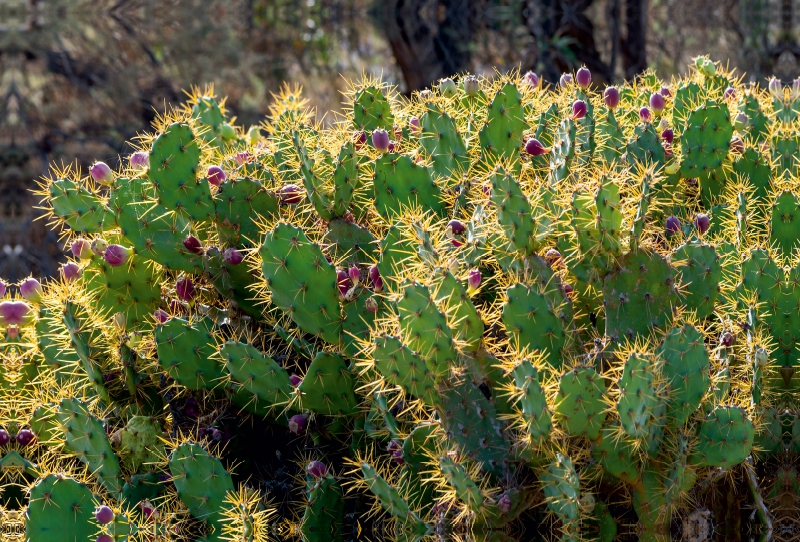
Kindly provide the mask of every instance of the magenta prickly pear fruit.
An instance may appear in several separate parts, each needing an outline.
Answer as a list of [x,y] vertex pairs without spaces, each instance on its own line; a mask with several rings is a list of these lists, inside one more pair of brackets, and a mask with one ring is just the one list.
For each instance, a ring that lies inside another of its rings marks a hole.
[[733,346],[735,340],[735,336],[729,331],[726,331],[721,334],[719,341],[721,345],[727,348]]
[[619,90],[615,87],[607,87],[604,92],[604,102],[606,106],[610,109],[614,109],[618,106],[620,101],[620,97]]
[[382,289],[383,285],[382,279],[377,265],[372,265],[369,270],[369,277],[375,291],[379,291]]
[[667,128],[661,132],[661,135],[662,139],[668,143],[672,144],[674,139],[674,132],[671,128]]
[[352,285],[349,275],[347,271],[343,269],[339,269],[337,272],[337,284],[341,295],[344,296],[348,292]]
[[279,197],[282,203],[291,205],[299,203],[304,199],[304,193],[302,188],[295,184],[288,184],[279,189]]
[[154,313],[153,316],[155,321],[162,324],[166,322],[169,318],[169,316],[167,312],[161,309],[157,309]]
[[539,156],[546,153],[546,150],[539,140],[535,138],[531,138],[526,142],[525,147],[525,151],[529,154],[533,156]]
[[241,165],[247,163],[251,161],[253,157],[250,153],[245,151],[246,152],[240,152],[235,155],[235,159],[238,165]]
[[563,290],[565,294],[570,295],[574,292],[574,288],[573,287],[570,283],[566,282],[565,281],[562,285]]
[[661,95],[665,97],[666,98],[671,96],[671,92],[668,87],[662,87],[660,90]]
[[128,260],[132,254],[132,250],[117,244],[110,244],[107,248],[104,254],[104,258],[107,263],[113,267],[124,265]]
[[0,428],[0,447],[4,447],[4,446],[8,445],[11,440],[11,436],[9,434],[4,428]]
[[387,152],[392,153],[394,153],[396,144],[395,141],[391,140],[390,141],[388,147]]
[[79,238],[72,242],[71,247],[71,251],[74,257],[81,259],[90,259],[92,255],[91,245],[87,239]]
[[741,138],[735,135],[730,142],[730,151],[735,154],[742,154],[744,151],[744,144]]
[[213,185],[218,186],[226,180],[226,175],[224,171],[220,166],[216,165],[210,165],[207,171],[208,182]]
[[670,143],[666,141],[663,141],[662,146],[664,150],[666,158],[670,158],[673,154],[672,148]]
[[545,259],[550,266],[554,267],[560,264],[562,260],[562,254],[558,250],[551,248],[546,251],[545,255]]
[[731,87],[727,87],[724,92],[723,97],[724,101],[725,100],[731,99],[736,97],[736,93],[735,89]]
[[61,274],[67,282],[72,282],[76,280],[81,276],[82,272],[81,268],[76,263],[72,262],[68,262],[62,266],[60,270]]
[[650,108],[657,113],[661,113],[665,108],[666,104],[664,97],[659,93],[655,92],[650,95],[649,102]]
[[523,78],[523,82],[527,83],[530,87],[538,87],[540,80],[537,74],[531,71],[529,71],[524,74]]
[[461,235],[466,231],[466,227],[462,221],[454,219],[447,224],[447,228],[446,232],[448,236],[453,235]]
[[367,135],[365,131],[359,130],[354,133],[354,142],[357,149],[361,149],[367,142]]
[[477,269],[473,269],[468,272],[467,282],[468,280],[468,288],[470,292],[475,292],[479,287],[481,283],[482,277],[480,271]]
[[178,297],[182,300],[186,301],[190,301],[194,298],[195,292],[195,288],[191,278],[184,276],[178,279],[175,286]]
[[288,427],[291,432],[295,434],[299,434],[305,431],[308,421],[308,414],[296,414],[290,418],[288,423]]
[[356,285],[359,283],[360,277],[360,271],[358,267],[357,266],[353,266],[348,269],[348,276],[352,283]]
[[585,101],[581,100],[576,100],[572,106],[573,118],[577,120],[582,118],[586,115],[587,111],[587,105]]
[[701,214],[697,214],[694,220],[694,224],[699,233],[703,234],[709,229],[710,225],[710,220],[707,214],[699,213]]
[[103,162],[97,162],[90,167],[90,174],[95,181],[101,184],[108,185],[112,185],[114,181],[114,176],[113,172],[109,166]]
[[90,246],[93,253],[98,256],[103,256],[108,246],[108,242],[101,238],[97,238],[92,241]]
[[393,127],[393,132],[392,132],[394,140],[401,140],[403,135],[403,132],[401,126],[397,124],[394,124]]
[[33,321],[34,315],[29,305],[23,301],[7,300],[0,303],[0,325],[7,326],[15,325],[18,326],[23,326],[27,325]]
[[372,132],[372,143],[375,149],[382,152],[388,152],[389,146],[390,141],[388,132],[382,128],[378,128]]
[[421,131],[421,126],[419,118],[416,116],[412,116],[409,120],[409,129],[412,134],[419,134]]
[[399,442],[393,440],[389,443],[388,447],[388,451],[392,458],[392,460],[401,465],[405,463],[403,455],[402,446]]
[[665,228],[667,236],[671,236],[678,233],[681,229],[681,225],[680,221],[677,217],[673,216],[669,216],[666,220]]
[[315,478],[320,478],[324,477],[327,473],[327,466],[323,463],[319,461],[310,461],[306,467],[306,472],[311,476]]
[[109,523],[114,520],[115,515],[113,511],[109,506],[105,505],[99,505],[95,510],[94,514],[95,518],[99,523],[104,525]]
[[190,252],[196,254],[203,254],[203,248],[201,242],[195,236],[189,235],[184,239],[183,244],[186,249]]
[[149,167],[149,154],[144,151],[138,151],[131,154],[129,158],[129,163],[131,167],[139,169]]
[[588,88],[591,83],[591,73],[589,69],[584,66],[577,71],[575,79],[577,84],[580,88],[584,89]]
[[470,97],[475,97],[480,90],[479,83],[477,77],[473,75],[467,75],[463,80],[463,88],[466,95]]
[[685,181],[688,186],[697,186],[698,182],[699,181],[695,178],[687,178]]
[[505,493],[497,500],[497,506],[502,515],[508,514],[511,510],[511,504],[512,504],[510,495]]
[[103,533],[105,534],[101,534],[96,538],[95,542],[114,542],[114,538],[111,535]]
[[368,297],[365,301],[365,307],[368,311],[373,312],[377,312],[378,308],[378,303],[374,296],[370,296],[372,297]]
[[642,107],[639,111],[639,116],[643,123],[644,122],[649,122],[651,118],[651,113],[648,107]]
[[290,382],[293,387],[297,387],[302,383],[303,379],[299,376],[295,374],[291,374],[289,378],[290,378]]
[[733,122],[733,128],[739,131],[746,129],[749,124],[749,118],[746,113],[740,112],[734,117]]
[[19,289],[21,296],[28,301],[37,302],[41,300],[42,285],[36,278],[29,278],[20,283]]
[[139,508],[140,508],[145,519],[149,519],[152,517],[157,517],[158,513],[154,505],[151,504],[149,500],[144,500],[139,504]]
[[23,447],[27,446],[33,442],[35,438],[34,433],[29,429],[21,429],[15,437],[16,441],[19,445]]
[[559,82],[560,87],[565,88],[567,88],[573,81],[573,77],[571,74],[565,73],[560,77]]
[[244,256],[238,249],[234,248],[229,248],[224,251],[223,256],[224,261],[228,264],[232,265],[236,265],[240,264],[243,260]]

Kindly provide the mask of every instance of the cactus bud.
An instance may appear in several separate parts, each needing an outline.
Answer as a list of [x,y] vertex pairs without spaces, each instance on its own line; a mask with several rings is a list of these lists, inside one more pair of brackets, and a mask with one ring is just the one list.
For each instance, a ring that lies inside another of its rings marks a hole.
[[149,167],[149,154],[144,151],[138,151],[131,154],[129,158],[129,163],[132,168],[141,169]]
[[26,447],[34,441],[35,437],[34,433],[29,429],[22,429],[16,434],[15,438],[18,444],[22,447]]
[[93,253],[98,256],[102,257],[107,249],[108,245],[107,241],[101,238],[95,238],[91,243],[90,247]]
[[158,323],[162,324],[166,322],[169,318],[169,316],[167,312],[161,309],[156,309],[153,314],[154,320]]
[[243,255],[240,251],[235,248],[229,248],[224,251],[223,255],[223,259],[227,264],[232,265],[236,265],[240,264],[243,260]]
[[694,220],[694,224],[699,233],[703,234],[709,229],[710,225],[710,220],[707,214],[699,213],[701,214],[697,214]]
[[727,87],[724,92],[723,97],[724,100],[732,99],[736,97],[736,93],[735,89],[731,87]]
[[394,153],[395,152],[396,144],[394,140],[390,140],[388,147],[387,152],[392,153]]
[[539,140],[535,138],[531,138],[526,142],[525,147],[525,152],[533,156],[539,156],[546,153],[546,150]]
[[337,284],[339,289],[340,295],[344,296],[349,290],[352,285],[347,271],[340,269],[337,272]]
[[19,289],[21,296],[28,301],[39,302],[41,299],[42,286],[38,280],[34,278],[29,278],[20,283]]
[[82,272],[81,268],[75,262],[69,262],[61,266],[60,270],[62,277],[68,282],[72,282],[76,280],[81,276]]
[[687,178],[685,181],[687,185],[692,187],[697,186],[698,182],[697,178]]
[[158,512],[154,505],[151,504],[149,500],[146,499],[139,503],[139,508],[140,508],[145,519],[149,519],[152,517],[158,517]]
[[712,60],[708,59],[704,59],[700,68],[700,70],[705,77],[711,78],[715,76],[716,72],[716,66]]
[[449,221],[446,228],[446,235],[451,238],[454,235],[461,235],[466,231],[466,227],[462,221],[455,219]]
[[566,282],[565,281],[562,285],[563,290],[566,295],[570,295],[574,292],[574,288],[570,283]]
[[741,131],[745,129],[749,124],[749,118],[746,113],[741,112],[734,117],[733,124],[734,129]]
[[85,259],[90,259],[92,255],[92,250],[91,245],[87,239],[79,238],[72,242],[71,247],[71,251],[74,257],[84,260]]
[[661,95],[665,97],[666,98],[671,96],[671,93],[668,87],[662,87],[660,90]]
[[5,283],[1,281],[0,282],[0,297],[1,297],[5,296],[7,289],[7,287]]
[[176,292],[178,296],[181,300],[187,301],[191,301],[194,297],[195,293],[195,287],[190,277],[184,276],[179,278],[176,282]]
[[0,325],[7,326],[15,325],[20,326],[26,326],[34,320],[34,314],[29,305],[23,301],[8,300],[0,302]]
[[620,101],[620,97],[619,90],[615,87],[607,87],[604,92],[604,102],[606,106],[610,109],[614,109],[618,106]]
[[348,269],[348,275],[353,284],[356,285],[359,283],[360,277],[360,271],[358,267],[354,265]]
[[565,88],[566,88],[573,82],[573,78],[571,74],[565,73],[560,77],[559,82],[560,87]]
[[378,308],[378,303],[374,296],[369,296],[365,301],[365,307],[368,311],[373,312],[377,312]]
[[510,494],[504,493],[497,502],[497,506],[501,514],[505,515],[509,513],[511,509],[511,503],[512,505]]
[[354,133],[354,142],[357,149],[361,149],[366,144],[367,140],[367,135],[365,131],[359,130]]
[[289,430],[294,434],[299,434],[305,431],[307,425],[308,419],[308,414],[296,414],[289,419],[288,426]]
[[210,165],[207,171],[208,182],[213,185],[218,186],[226,180],[226,175],[224,171],[220,166],[216,165]]
[[471,269],[468,273],[468,278],[467,276],[468,284],[468,289],[470,294],[474,293],[479,287],[481,283],[482,277],[481,272],[477,269]]
[[479,93],[480,89],[478,80],[476,76],[472,75],[469,75],[463,78],[463,86],[465,94],[470,97],[475,97]]
[[245,152],[240,152],[235,155],[235,159],[238,165],[241,165],[247,163],[251,161],[253,157],[249,152],[243,151]]
[[287,204],[291,205],[299,203],[303,200],[304,196],[302,188],[295,184],[288,184],[279,189],[279,197],[282,204]]
[[780,80],[774,77],[770,79],[768,85],[768,89],[770,93],[776,98],[780,99],[782,92],[782,85]]
[[769,356],[767,351],[763,347],[758,347],[755,352],[755,363],[760,367],[766,366],[769,361]]
[[293,374],[289,376],[290,380],[290,384],[294,387],[298,387],[303,381],[303,380],[300,376]]
[[664,109],[666,105],[665,98],[659,93],[655,92],[650,95],[649,102],[650,107],[656,114],[661,113]]
[[379,269],[377,265],[372,265],[369,270],[369,276],[373,286],[373,290],[377,292],[382,290],[383,284]]
[[185,238],[183,242],[183,246],[190,252],[194,254],[203,254],[203,248],[201,242],[195,236],[190,235]]
[[584,89],[588,88],[591,82],[591,73],[589,69],[584,66],[577,71],[575,80],[577,84],[580,88]]
[[8,445],[11,440],[11,438],[9,434],[4,428],[0,428],[0,447],[4,447],[4,446]]
[[554,267],[561,263],[562,257],[561,253],[557,249],[551,248],[546,251],[545,255],[545,259],[548,264],[552,267]]
[[390,140],[389,139],[389,135],[387,131],[381,128],[375,129],[372,134],[372,143],[376,150],[383,152],[388,152]]
[[582,118],[586,115],[587,111],[587,104],[582,100],[577,100],[573,103],[572,108],[573,114],[573,118],[577,120]]
[[670,127],[666,119],[662,117],[659,122],[658,127],[659,132],[662,132]]
[[106,505],[99,505],[95,510],[94,515],[97,522],[104,525],[109,523],[114,520],[115,515],[112,509]]
[[523,82],[527,83],[530,87],[538,87],[540,81],[538,75],[531,71],[527,71],[523,77]]
[[108,246],[104,254],[104,258],[107,263],[113,267],[121,266],[126,263],[132,254],[132,250],[117,244],[113,244]]
[[113,185],[114,179],[114,175],[110,167],[105,162],[97,162],[91,166],[90,173],[93,179],[100,184],[109,185]]
[[312,461],[308,463],[306,468],[306,472],[311,476],[315,478],[320,478],[324,477],[327,473],[327,466],[323,463],[319,461]]
[[735,338],[733,334],[729,331],[724,331],[720,337],[719,341],[721,345],[729,349],[734,343]]
[[439,85],[439,89],[440,93],[444,96],[449,97],[455,96],[457,92],[457,87],[454,81],[450,78],[445,78],[440,80]]
[[667,128],[661,132],[661,135],[662,139],[668,143],[672,144],[674,139],[674,133],[672,129],[671,128]]
[[419,92],[419,96],[420,100],[424,103],[426,103],[432,100],[433,98],[433,93],[429,89],[425,89]]
[[669,237],[678,233],[681,231],[681,224],[679,219],[675,216],[669,216],[666,220],[665,228],[667,237]]
[[730,151],[735,154],[740,154],[744,153],[744,144],[741,138],[737,136],[733,136],[730,142]]
[[254,146],[258,143],[260,136],[260,129],[256,126],[252,126],[248,131],[247,137],[250,144]]
[[645,123],[650,121],[651,115],[650,111],[648,107],[642,107],[639,111],[639,116],[642,122],[646,122]]
[[229,123],[223,123],[219,129],[219,133],[222,138],[226,140],[233,140],[237,139],[236,129]]
[[420,119],[416,116],[412,116],[409,120],[409,129],[411,133],[417,135],[421,133],[421,128]]

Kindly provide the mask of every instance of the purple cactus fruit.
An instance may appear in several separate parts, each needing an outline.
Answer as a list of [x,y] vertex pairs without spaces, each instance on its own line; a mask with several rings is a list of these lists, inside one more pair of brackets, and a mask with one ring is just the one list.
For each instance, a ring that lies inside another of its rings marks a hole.
[[227,264],[232,265],[237,265],[242,262],[244,257],[241,251],[235,248],[229,248],[224,251],[223,255],[223,259]]
[[108,245],[107,241],[101,238],[95,238],[90,245],[91,250],[94,254],[94,255],[102,257],[107,249]]
[[307,464],[306,468],[306,472],[311,476],[315,478],[320,478],[324,477],[327,473],[327,466],[323,463],[319,461],[312,461]]
[[7,339],[11,341],[16,341],[19,337],[19,329],[17,326],[13,325],[7,328]]
[[468,273],[467,282],[468,280],[468,285],[470,290],[476,290],[480,286],[482,278],[481,272],[477,269],[471,269]]
[[661,136],[663,140],[670,144],[672,144],[674,140],[674,132],[671,128],[667,128],[661,132]]
[[614,109],[618,106],[620,101],[620,97],[619,90],[615,87],[611,86],[606,88],[604,92],[604,102],[606,106],[610,109]]
[[387,152],[392,153],[396,152],[395,151],[396,145],[395,141],[391,140],[389,143],[388,147]]
[[736,93],[735,89],[731,87],[727,87],[724,92],[723,97],[724,100],[732,99],[736,97]]
[[412,134],[418,134],[421,132],[421,128],[420,119],[416,116],[412,116],[409,120],[409,129]]
[[389,148],[390,141],[388,132],[382,128],[378,128],[372,132],[372,143],[375,148],[379,151],[383,152],[387,152]]
[[138,151],[131,154],[129,158],[129,163],[131,167],[139,169],[149,167],[149,154],[144,151]]
[[81,268],[75,262],[69,262],[65,264],[60,268],[61,275],[68,282],[72,282],[76,280],[81,276],[82,272]]
[[0,428],[0,447],[4,447],[4,446],[8,445],[11,440],[11,437],[8,432],[4,428]]
[[456,219],[452,219],[454,220],[449,221],[446,228],[446,232],[449,236],[450,234],[455,235],[461,235],[466,231],[466,227],[462,221]]
[[587,111],[587,105],[585,101],[581,100],[576,100],[572,106],[573,118],[577,120],[582,118],[586,115]]
[[740,112],[734,117],[733,124],[734,129],[741,131],[745,129],[749,124],[749,118],[747,114]]
[[354,142],[357,149],[361,149],[367,142],[367,135],[365,131],[359,130],[354,133]]
[[523,78],[523,82],[527,84],[532,87],[538,87],[540,79],[537,74],[531,71],[529,71],[524,74]]
[[71,247],[71,251],[74,257],[81,259],[87,259],[91,258],[92,252],[91,245],[87,239],[79,238],[72,242]]
[[707,214],[699,213],[701,214],[697,214],[694,220],[694,224],[699,233],[703,234],[709,229],[710,225],[710,220]]
[[190,301],[194,298],[195,292],[195,288],[191,278],[184,276],[178,279],[175,286],[178,297],[182,300],[186,301]]
[[355,266],[351,266],[348,270],[348,276],[352,283],[356,285],[359,283],[360,277],[360,271],[358,267],[354,265]]
[[653,111],[657,113],[661,113],[664,109],[666,105],[665,99],[662,94],[655,92],[650,95],[649,102],[650,107]]
[[651,113],[648,107],[642,107],[639,111],[639,116],[642,122],[649,122],[651,118]]
[[591,73],[589,69],[584,66],[577,71],[575,79],[577,84],[580,88],[584,89],[588,88],[591,83]]
[[560,77],[559,82],[560,87],[565,88],[567,88],[573,82],[573,78],[571,74],[565,73]]
[[28,278],[19,285],[19,290],[22,297],[28,301],[37,302],[41,300],[42,287],[40,282],[34,278]]
[[104,525],[109,523],[114,520],[115,515],[113,511],[109,506],[105,505],[99,505],[95,510],[94,514],[95,518],[99,523]]
[[26,447],[34,441],[35,437],[34,433],[29,429],[21,429],[15,437],[17,443],[22,447]]
[[730,151],[735,154],[740,154],[744,153],[744,144],[741,138],[735,135],[730,142]]
[[681,224],[679,219],[675,216],[669,216],[666,220],[665,224],[665,228],[667,236],[671,236],[680,232],[681,230]]
[[186,416],[191,418],[199,416],[199,406],[197,402],[193,397],[188,397],[182,408],[182,413]]
[[735,336],[729,331],[724,331],[720,337],[719,341],[721,345],[727,348],[733,346],[735,340]]
[[539,140],[535,138],[531,138],[526,142],[525,147],[525,151],[530,155],[535,156],[539,156],[546,153],[546,150],[542,144]]
[[213,185],[218,186],[226,180],[226,175],[224,171],[220,166],[216,165],[212,165],[208,167],[207,174],[208,182]]
[[251,161],[253,157],[250,153],[245,151],[246,152],[240,152],[235,155],[235,159],[238,165],[241,165],[247,163]]
[[0,297],[1,297],[5,296],[7,289],[7,287],[5,283],[1,281],[0,282]]
[[203,248],[201,242],[195,236],[189,235],[183,240],[183,246],[190,252],[198,255],[203,253]]
[[365,301],[365,307],[368,311],[373,312],[377,312],[378,308],[378,303],[374,296],[369,296]]
[[288,426],[289,430],[294,434],[299,434],[305,431],[308,421],[309,416],[306,414],[296,414],[289,419]]
[[145,519],[149,519],[153,517],[157,516],[157,511],[154,505],[150,504],[149,500],[145,500],[139,503],[139,507]]
[[339,269],[337,272],[337,284],[341,295],[343,296],[348,292],[352,285],[349,275],[347,271],[343,269]]
[[379,269],[377,265],[372,265],[369,270],[369,278],[372,283],[374,291],[381,291],[383,286],[382,277],[381,277]]
[[548,264],[552,267],[557,266],[562,260],[562,255],[557,249],[551,248],[546,251],[545,255],[545,259]]
[[290,382],[293,387],[298,387],[303,381],[302,377],[301,377],[297,375],[293,374],[288,378],[290,378]]
[[23,301],[11,300],[0,302],[0,325],[7,326],[15,325],[18,326],[25,326],[33,321],[34,315],[29,305]]
[[124,265],[132,255],[132,250],[117,244],[110,244],[107,248],[104,254],[104,258],[107,263],[113,267]]
[[666,159],[667,158],[673,157],[673,153],[672,148],[670,143],[666,141],[663,141],[662,144],[663,149],[664,149]]
[[666,98],[671,96],[671,92],[668,87],[662,87],[660,90],[661,95],[665,97]]
[[569,283],[565,281],[562,285],[563,290],[566,295],[570,295],[572,294],[574,290],[573,286]]
[[698,182],[697,178],[687,178],[685,181],[688,186],[693,186],[691,187],[697,186]]
[[106,163],[98,161],[90,167],[90,176],[97,182],[101,184],[109,185],[113,184],[114,179],[114,175],[112,170]]
[[451,239],[451,243],[454,247],[459,248],[463,246],[465,244],[455,239]]
[[464,91],[467,96],[471,97],[475,97],[479,93],[480,89],[479,83],[477,77],[473,75],[469,75],[464,78],[462,82]]
[[96,538],[95,542],[114,542],[114,538],[111,535],[103,533],[105,534],[101,534]]
[[394,140],[398,141],[402,139],[403,133],[403,131],[400,125],[394,123],[393,128],[393,136]]
[[768,85],[768,89],[771,94],[775,97],[780,98],[782,93],[782,85],[780,80],[774,77],[770,79]]
[[291,205],[299,203],[303,200],[304,196],[303,189],[295,184],[288,184],[279,189],[279,196],[282,203]]
[[501,514],[506,515],[511,511],[511,506],[512,504],[510,495],[508,493],[504,493],[497,501],[497,506]]
[[154,320],[158,323],[162,324],[166,322],[169,318],[169,316],[167,312],[161,309],[156,309],[153,314]]

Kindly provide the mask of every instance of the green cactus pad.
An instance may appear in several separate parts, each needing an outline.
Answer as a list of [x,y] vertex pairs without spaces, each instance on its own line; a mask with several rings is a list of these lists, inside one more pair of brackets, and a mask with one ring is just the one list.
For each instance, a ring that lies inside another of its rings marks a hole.
[[300,528],[304,540],[308,542],[338,542],[342,540],[342,527],[344,512],[344,502],[342,490],[337,480],[330,474],[326,474],[325,476],[315,480],[310,480],[308,484],[307,501]]
[[448,485],[455,491],[455,495],[471,510],[475,510],[483,504],[484,499],[480,489],[476,482],[471,479],[464,466],[454,461],[448,456],[441,456],[438,461],[439,469]]
[[470,163],[465,144],[457,128],[455,121],[437,106],[430,104],[426,113],[421,116],[420,121],[421,126],[420,143],[425,152],[432,160],[433,173],[437,176],[445,178],[457,177],[468,170]]
[[497,168],[491,176],[491,199],[497,212],[498,221],[515,249],[528,256],[538,250],[549,225],[545,220],[538,220],[533,211],[533,207],[528,199],[521,190],[512,173],[504,168]]
[[213,323],[208,317],[193,321],[177,318],[171,318],[166,322],[157,326],[154,332],[160,366],[167,372],[169,376],[182,385],[192,390],[212,389],[223,384],[226,375],[221,364],[213,355],[216,351],[216,342],[212,333]]
[[49,200],[53,213],[75,232],[98,233],[113,227],[113,214],[100,198],[79,183],[69,179],[60,179],[55,181],[47,188]]
[[253,396],[254,408],[259,411],[268,411],[271,407],[288,404],[294,391],[290,381],[289,374],[271,358],[250,345],[233,341],[227,341],[220,350],[220,355],[233,382],[243,388]]
[[144,464],[154,464],[160,461],[160,457],[163,457],[163,445],[160,440],[162,433],[161,427],[156,419],[146,416],[133,416],[128,421],[123,429],[119,431],[119,455],[125,467],[134,472],[138,471]]
[[417,471],[422,471],[432,461],[437,445],[438,439],[436,435],[437,426],[433,424],[423,424],[415,427],[408,436],[404,439],[402,447],[403,458],[406,464],[411,468]]
[[730,114],[726,105],[722,104],[718,105],[711,101],[690,112],[680,136],[680,142],[682,157],[680,173],[683,178],[696,178],[705,173],[720,167],[727,156],[733,131]]
[[418,206],[431,213],[441,215],[445,210],[441,190],[432,178],[428,169],[414,163],[411,157],[404,155],[389,153],[378,158],[375,163],[373,184],[374,204],[378,214],[386,220],[390,220],[394,216],[403,214],[405,208]]
[[354,98],[353,112],[355,128],[369,132],[379,128],[391,131],[394,124],[394,118],[390,104],[384,95],[381,89],[370,86],[362,89],[357,92]]
[[684,302],[688,309],[695,312],[698,318],[706,318],[714,313],[716,300],[719,296],[721,282],[723,278],[720,260],[714,247],[697,241],[693,241],[680,246],[670,257],[670,262],[675,270],[685,293]]
[[393,487],[377,472],[373,466],[365,462],[361,463],[361,469],[364,479],[369,489],[378,499],[382,507],[391,515],[406,522],[419,525],[423,525],[421,519],[410,508],[407,502],[394,487]]
[[230,475],[225,469],[220,460],[210,455],[207,451],[197,444],[185,443],[177,447],[172,453],[169,460],[169,469],[180,500],[188,509],[192,516],[200,520],[218,528],[224,517],[225,501],[228,494],[235,489]]
[[304,331],[320,337],[332,344],[338,344],[340,340],[342,320],[340,312],[339,295],[336,270],[327,260],[318,246],[310,242],[303,231],[294,226],[283,223],[267,234],[260,251],[262,262],[261,268],[270,290],[272,303],[288,314],[295,323]]
[[557,315],[545,296],[537,292],[535,288],[521,284],[517,284],[506,290],[507,302],[503,305],[502,318],[503,324],[515,348],[522,351],[526,350],[542,352],[545,356],[546,361],[555,369],[559,369],[562,361],[561,352],[564,346],[566,339],[563,323]]
[[407,282],[402,287],[402,298],[396,302],[403,342],[424,359],[429,369],[435,378],[447,375],[451,366],[455,365],[457,356],[452,334],[445,316],[438,309],[428,288],[420,284]]
[[261,319],[264,306],[260,304],[252,287],[257,283],[257,278],[245,262],[234,265],[226,263],[222,253],[206,254],[204,261],[204,268],[208,278],[218,292],[230,301],[243,312],[257,319]]
[[257,246],[260,238],[260,232],[257,224],[260,217],[269,218],[278,215],[279,200],[275,193],[266,189],[260,181],[247,178],[238,178],[234,180],[227,180],[221,183],[213,199],[214,207],[214,218],[220,243],[223,247],[240,246],[248,247]]
[[559,425],[568,433],[573,436],[582,436],[592,440],[597,439],[606,416],[606,409],[603,397],[605,390],[604,382],[594,369],[590,367],[576,367],[565,374],[560,378],[559,389],[554,407],[555,418]]
[[506,83],[496,93],[489,106],[485,124],[480,130],[478,135],[482,154],[482,159],[487,165],[492,165],[499,159],[509,160],[514,164],[513,168],[517,173],[521,166],[519,154],[522,143],[523,130],[527,127],[525,122],[521,96],[515,85],[511,83]]
[[621,425],[627,434],[634,438],[644,438],[648,433],[648,424],[652,423],[652,418],[663,399],[657,388],[655,369],[653,362],[646,357],[638,354],[631,354],[625,362],[618,384],[620,396],[616,405]]
[[384,376],[389,384],[400,387],[408,394],[414,397],[422,399],[426,404],[433,406],[437,404],[438,400],[433,377],[424,361],[410,349],[394,337],[382,336],[373,340],[376,347],[372,355],[375,362],[375,367],[380,374]]
[[106,405],[110,403],[109,397],[103,382],[98,351],[92,346],[93,338],[97,335],[97,331],[88,326],[85,310],[77,304],[68,301],[64,304],[62,316],[64,325],[68,332],[72,346],[80,361],[84,372],[95,389],[97,394]]
[[596,122],[596,128],[597,152],[607,163],[612,163],[619,159],[626,150],[626,144],[622,130],[619,123],[615,117],[613,110],[603,107],[598,110]]
[[629,164],[633,165],[637,164],[662,166],[665,162],[665,150],[661,143],[661,139],[660,135],[652,124],[648,123],[641,123],[635,128],[632,138],[628,141],[626,150]]
[[555,460],[547,466],[545,470],[540,476],[546,501],[549,509],[563,521],[572,520],[577,520],[579,516],[580,498],[580,481],[570,458],[558,453]]
[[[770,232],[770,243],[778,248],[783,257],[788,258],[794,257],[800,236],[800,205],[796,197],[790,192],[784,191],[777,197],[772,206],[772,210]],[[794,215],[798,215],[796,222],[794,219]]]
[[730,468],[740,463],[750,454],[754,440],[755,430],[753,424],[741,408],[720,406],[714,409],[701,424],[698,434],[698,441],[694,448],[691,458],[691,463],[697,465],[726,468]]
[[358,398],[355,393],[355,379],[342,356],[323,352],[319,352],[309,366],[301,384],[297,388],[299,395],[299,409],[312,411],[318,414],[329,415],[351,415],[358,412]]
[[97,527],[93,517],[95,507],[93,494],[86,486],[72,479],[51,474],[38,481],[30,493],[25,532],[25,538],[31,542],[93,542],[97,535]]
[[770,161],[756,149],[752,147],[747,147],[743,153],[737,156],[733,163],[733,172],[747,179],[749,183],[755,190],[753,196],[764,202],[771,191],[772,168]]
[[687,324],[681,327],[673,328],[656,352],[664,359],[663,370],[669,389],[668,416],[672,419],[672,423],[677,426],[683,426],[699,406],[710,385],[710,357],[705,347],[703,335],[693,326]]
[[547,404],[545,395],[539,380],[539,372],[529,361],[524,360],[512,371],[516,390],[519,395],[517,402],[527,426],[528,431],[533,442],[537,444],[542,444],[548,439],[552,426],[552,419],[550,409]]
[[624,435],[623,431],[618,422],[613,422],[602,428],[599,438],[592,443],[592,451],[594,460],[599,462],[607,473],[628,483],[633,484],[640,478],[640,462],[635,458],[636,446],[633,440]]
[[458,281],[449,270],[441,269],[437,271],[436,292],[435,296],[437,303],[448,317],[454,338],[465,343],[465,349],[475,352],[480,347],[484,328],[484,324],[469,296],[462,282]]

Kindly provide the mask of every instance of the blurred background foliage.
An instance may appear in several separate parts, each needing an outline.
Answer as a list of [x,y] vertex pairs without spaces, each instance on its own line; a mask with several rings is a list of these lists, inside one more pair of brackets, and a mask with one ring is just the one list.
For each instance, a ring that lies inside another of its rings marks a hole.
[[739,68],[752,81],[774,75],[788,81],[799,72],[795,0],[442,0],[0,0],[0,277],[53,276],[63,247],[39,216],[29,190],[48,169],[48,163],[76,163],[85,169],[96,159],[113,164],[131,151],[125,142],[147,128],[157,112],[184,98],[184,89],[213,83],[218,94],[227,97],[227,108],[246,126],[259,123],[267,113],[272,96],[286,82],[303,87],[305,96],[319,112],[340,110],[346,82],[363,74],[380,75],[408,94],[443,77],[465,71],[482,74],[513,69],[536,70],[549,81],[583,64],[590,67],[598,84],[622,79],[651,66],[664,78],[682,72],[693,56],[706,53]]

